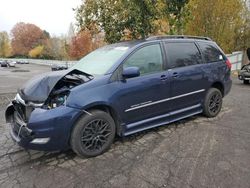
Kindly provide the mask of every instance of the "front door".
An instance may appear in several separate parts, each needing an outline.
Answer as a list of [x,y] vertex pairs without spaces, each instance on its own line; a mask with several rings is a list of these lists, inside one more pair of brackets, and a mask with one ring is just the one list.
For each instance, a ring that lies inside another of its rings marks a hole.
[[162,52],[162,48],[160,43],[154,43],[142,47],[138,49],[127,58],[123,64],[123,69],[127,67],[139,67],[140,71],[140,77],[130,78],[116,83],[119,91],[116,95],[116,102],[115,106],[118,106],[121,115],[122,123],[127,124],[136,122],[150,118],[161,114],[166,113],[171,109],[167,102],[160,102],[169,97],[170,92],[169,91],[170,86],[169,81],[168,72],[164,70],[164,62]]

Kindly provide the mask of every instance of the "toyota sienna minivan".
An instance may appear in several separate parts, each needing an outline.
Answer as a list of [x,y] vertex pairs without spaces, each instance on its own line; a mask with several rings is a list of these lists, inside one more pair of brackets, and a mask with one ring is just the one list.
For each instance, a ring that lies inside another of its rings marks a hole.
[[11,125],[11,137],[23,148],[38,150],[60,150],[71,149],[80,156],[91,157],[101,154],[110,148],[115,136],[126,136],[144,130],[168,124],[201,113],[208,117],[215,117],[221,110],[223,98],[229,93],[232,83],[230,76],[231,64],[217,44],[207,37],[181,36],[155,36],[143,40],[122,42],[105,46],[94,51],[84,57],[70,69],[66,70],[47,73],[33,78],[20,88],[16,96],[6,109],[6,121]]

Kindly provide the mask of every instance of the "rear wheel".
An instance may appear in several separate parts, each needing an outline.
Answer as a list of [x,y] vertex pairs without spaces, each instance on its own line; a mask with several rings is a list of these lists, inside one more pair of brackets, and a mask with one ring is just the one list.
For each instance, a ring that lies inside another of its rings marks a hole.
[[116,129],[114,121],[111,116],[107,113],[103,111],[97,110],[93,110],[95,111],[91,111],[91,115],[86,115],[82,116],[76,124],[72,132],[71,137],[71,146],[74,152],[78,154],[79,156],[84,157],[93,157],[101,154],[108,150],[113,142],[115,135],[115,131]]
[[221,111],[222,103],[222,95],[221,91],[216,88],[210,88],[207,92],[206,96],[205,97],[203,108],[203,112],[205,116],[209,117],[213,117],[217,116],[220,111]]
[[249,84],[249,80],[243,80],[244,85],[245,84]]

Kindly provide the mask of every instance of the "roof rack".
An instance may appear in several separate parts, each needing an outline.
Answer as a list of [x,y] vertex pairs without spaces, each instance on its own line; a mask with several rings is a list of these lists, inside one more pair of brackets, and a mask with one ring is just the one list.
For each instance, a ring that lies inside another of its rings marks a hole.
[[197,36],[181,35],[164,35],[160,36],[152,36],[147,38],[146,40],[154,40],[169,39],[198,39],[202,40],[213,41],[208,37]]

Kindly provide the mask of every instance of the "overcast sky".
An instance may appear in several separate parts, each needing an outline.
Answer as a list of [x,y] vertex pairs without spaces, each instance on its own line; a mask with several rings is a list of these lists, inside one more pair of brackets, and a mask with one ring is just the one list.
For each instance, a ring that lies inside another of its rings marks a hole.
[[16,23],[19,22],[32,23],[38,26],[43,30],[47,31],[52,35],[59,35],[68,33],[69,26],[71,22],[75,22],[73,8],[77,7],[81,2],[81,0],[21,0],[1,0],[0,7],[0,31],[5,31],[9,32]]

